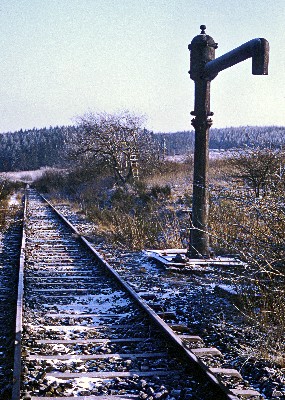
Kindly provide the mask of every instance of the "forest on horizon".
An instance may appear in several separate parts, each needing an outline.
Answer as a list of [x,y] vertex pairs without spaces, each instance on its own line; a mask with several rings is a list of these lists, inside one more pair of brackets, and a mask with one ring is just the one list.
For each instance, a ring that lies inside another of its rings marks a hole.
[[[82,134],[80,126],[58,126],[39,129],[21,130],[14,132],[0,133],[0,172],[34,170],[43,167],[66,167],[69,162],[68,156],[70,144],[75,142],[77,137]],[[285,127],[271,126],[264,127],[252,126],[245,126],[243,127],[211,128],[210,133],[210,149],[236,149],[245,147],[276,148],[282,148],[285,143]],[[194,144],[194,130],[190,131],[151,133],[153,139],[164,156],[185,155],[193,152]]]

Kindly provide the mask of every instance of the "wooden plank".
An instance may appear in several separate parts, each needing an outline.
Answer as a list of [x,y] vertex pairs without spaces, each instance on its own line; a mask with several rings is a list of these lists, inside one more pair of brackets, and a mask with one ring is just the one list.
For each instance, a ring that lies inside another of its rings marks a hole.
[[191,342],[199,342],[201,341],[202,343],[203,339],[199,336],[195,335],[178,335],[179,337],[182,341]]
[[136,324],[138,325],[130,324],[122,324],[102,325],[90,325],[88,326],[80,325],[31,325],[29,324],[29,327],[36,330],[36,329],[55,330],[63,330],[61,331],[70,330],[76,330],[80,331],[81,330],[102,329],[125,329],[123,328],[132,329],[130,328],[135,329],[137,330],[143,328],[147,328],[147,325],[142,325]]
[[157,295],[153,293],[148,293],[149,292],[145,293],[138,293],[140,297],[144,299],[145,300],[155,300],[157,299]]
[[157,358],[161,357],[165,358],[168,354],[165,352],[160,353],[135,353],[131,354],[123,353],[124,354],[117,353],[111,354],[113,353],[107,354],[87,354],[89,355],[83,354],[82,355],[76,354],[53,355],[40,355],[34,354],[28,356],[28,360],[66,360],[89,360],[106,359],[115,358],[119,359],[144,358]]
[[[42,284],[44,284],[46,280],[53,280],[57,281],[58,280],[61,282],[65,280],[79,280],[86,281],[84,280],[90,281],[90,278],[92,278],[92,283],[96,283],[97,282],[101,283],[102,282],[101,280],[97,280],[95,276],[92,274],[88,275],[81,275],[59,276],[53,276],[51,275],[47,277],[40,276],[36,276],[32,275],[30,278],[28,278],[30,282],[34,280],[36,280],[34,281],[40,280]],[[41,283],[36,283],[39,284]]]
[[[56,282],[48,281],[50,282],[43,281],[39,282],[35,282],[31,279],[27,279],[27,284],[39,286],[39,289],[32,289],[35,290],[45,290],[40,288],[40,286],[51,286],[53,288],[46,288],[46,290],[50,290],[55,291],[54,286],[60,286],[61,288],[66,286],[69,287],[72,285],[85,285],[89,287],[87,288],[93,287],[97,284],[99,283],[97,282],[90,282],[90,278],[89,278],[85,280],[89,281],[87,282],[81,282],[77,280],[70,279],[69,282],[64,282],[58,281],[60,282]],[[100,283],[100,288],[102,288],[102,282],[98,282]],[[105,288],[109,287],[108,285],[104,285]]]
[[[34,293],[33,292],[29,295],[32,297],[38,295],[40,299],[40,296],[43,296],[43,301],[46,299],[60,299],[60,301],[62,301],[66,300],[65,303],[61,303],[58,305],[70,305],[70,300],[76,298],[82,298],[80,297],[86,298],[87,295],[92,298],[93,297],[98,297],[98,293],[91,293],[92,291],[95,292],[94,291],[89,289],[88,293],[83,292],[75,293],[75,291],[72,293],[65,293],[67,292],[61,293],[48,293],[47,291],[47,294],[43,293],[38,293],[40,294]],[[53,303],[53,306],[55,306],[55,303]]]
[[225,368],[210,368],[211,372],[213,372],[215,374],[221,374],[231,376],[238,377],[236,378],[242,379],[242,377],[240,373],[235,369]]
[[194,354],[198,356],[205,355],[217,355],[222,356],[222,354],[218,349],[213,347],[214,348],[202,348],[190,349]]
[[78,338],[80,339],[60,340],[55,339],[45,340],[37,340],[36,339],[35,344],[39,345],[40,344],[90,344],[94,343],[101,344],[99,343],[105,344],[114,343],[118,343],[139,342],[143,342],[147,340],[149,341],[151,339],[147,338],[135,338],[105,339],[82,339]]
[[[123,395],[102,395],[98,396],[94,395],[88,396],[64,397],[52,397],[53,400],[77,400],[75,399],[82,400],[135,400],[140,399],[139,395],[131,395],[125,394]],[[33,396],[32,395],[31,400],[38,400],[51,399],[51,397],[45,397],[43,396],[39,397]]]
[[124,314],[107,314],[89,313],[91,314],[85,313],[78,313],[74,314],[62,313],[49,313],[45,314],[45,317],[50,317],[55,319],[68,318],[74,318],[72,319],[81,318],[96,318],[94,317],[111,318],[122,317],[126,315]]
[[163,312],[164,308],[164,305],[161,303],[154,303],[150,304],[150,306],[156,313],[157,314],[159,312]]
[[[67,277],[73,276],[74,271],[77,273],[81,273],[87,276],[91,276],[95,277],[94,272],[96,272],[93,268],[79,269],[73,267],[71,270],[71,265],[66,271],[58,270],[58,268],[53,268],[55,269],[49,268],[48,270],[46,269],[35,269],[31,275],[29,270],[26,275],[26,276],[37,277],[38,274],[40,279],[43,275],[57,279],[56,278],[60,279]],[[54,274],[58,274],[60,276],[56,277],[54,275]],[[62,275],[63,273],[67,275]],[[66,274],[70,274],[70,276],[68,275]]]
[[169,318],[170,319],[175,319],[177,318],[177,314],[176,316],[175,312],[171,311],[163,311],[165,312],[161,311],[163,312],[157,312],[157,314],[160,318],[165,319]]
[[46,289],[30,289],[30,291],[38,293],[43,293],[50,292],[57,293],[57,297],[59,294],[64,295],[66,294],[64,293],[74,293],[78,292],[82,293],[83,292],[87,292],[98,291],[98,288],[92,288],[88,287],[90,288],[76,288],[72,289],[62,288],[56,289],[52,288]]
[[137,371],[119,372],[114,371],[110,372],[87,372],[83,373],[79,372],[66,372],[48,373],[47,375],[54,378],[59,379],[65,379],[86,378],[90,378],[109,379],[118,377],[123,378],[130,378],[135,375],[141,377],[161,376],[165,376],[184,373],[183,371],[171,370],[166,371],[164,370],[159,370],[143,371],[135,370]]
[[187,325],[181,324],[169,324],[169,326],[172,330],[183,333],[189,333],[190,331],[189,327],[185,326]]
[[251,398],[253,396],[259,396],[259,398],[261,398],[261,394],[257,391],[253,389],[231,389],[231,391],[234,395],[238,396],[242,396],[244,398]]

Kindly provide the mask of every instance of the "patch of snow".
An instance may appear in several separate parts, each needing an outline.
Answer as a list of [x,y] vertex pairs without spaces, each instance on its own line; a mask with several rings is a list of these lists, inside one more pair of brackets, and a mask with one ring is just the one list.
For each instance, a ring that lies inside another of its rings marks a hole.
[[19,205],[20,202],[18,197],[16,193],[14,193],[10,198],[8,203],[9,207],[15,206]]

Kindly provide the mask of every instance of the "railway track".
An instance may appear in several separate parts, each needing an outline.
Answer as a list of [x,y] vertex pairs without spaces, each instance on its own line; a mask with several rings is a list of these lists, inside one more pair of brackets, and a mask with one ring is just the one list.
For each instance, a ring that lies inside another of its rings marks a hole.
[[261,398],[256,391],[242,388],[240,375],[237,370],[216,368],[214,361],[211,369],[201,360],[201,355],[220,358],[221,354],[216,348],[204,348],[201,338],[192,335],[182,326],[175,325],[175,316],[162,310],[154,311],[155,304],[150,308],[147,302],[153,300],[153,293],[145,293],[142,300],[99,255],[82,236],[31,188],[28,193],[21,259],[17,309],[15,362],[12,400],[25,399],[37,400],[47,398],[78,398],[91,400],[98,397],[111,399],[218,399]]

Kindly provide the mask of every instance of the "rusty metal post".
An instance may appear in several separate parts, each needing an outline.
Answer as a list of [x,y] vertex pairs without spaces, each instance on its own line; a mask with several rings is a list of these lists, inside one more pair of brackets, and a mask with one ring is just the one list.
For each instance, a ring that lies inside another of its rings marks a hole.
[[208,223],[209,203],[208,180],[209,152],[209,129],[212,125],[212,121],[209,117],[213,115],[210,109],[210,81],[216,77],[219,72],[251,57],[252,57],[252,73],[255,75],[268,75],[269,49],[269,45],[267,40],[260,38],[252,40],[216,59],[215,58],[215,49],[218,47],[213,38],[205,33],[206,25],[200,25],[201,33],[194,38],[188,48],[190,51],[190,77],[195,83],[195,106],[194,111],[190,113],[196,117],[191,121],[195,131],[194,165],[193,188],[192,222],[189,248],[187,253],[190,258],[209,258],[209,242]]

